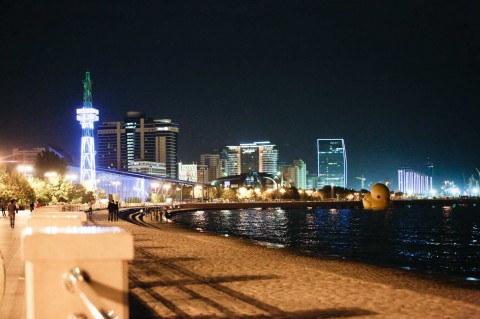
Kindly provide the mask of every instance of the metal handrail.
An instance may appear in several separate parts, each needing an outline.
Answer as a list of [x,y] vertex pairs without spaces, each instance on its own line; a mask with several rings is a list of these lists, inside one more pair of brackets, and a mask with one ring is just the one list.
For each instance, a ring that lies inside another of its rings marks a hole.
[[94,319],[119,319],[120,317],[114,313],[114,309],[106,310],[101,305],[100,297],[90,284],[86,278],[86,273],[78,267],[74,267],[68,272],[64,274],[64,280],[65,286],[69,292],[73,293],[77,293],[87,308]]

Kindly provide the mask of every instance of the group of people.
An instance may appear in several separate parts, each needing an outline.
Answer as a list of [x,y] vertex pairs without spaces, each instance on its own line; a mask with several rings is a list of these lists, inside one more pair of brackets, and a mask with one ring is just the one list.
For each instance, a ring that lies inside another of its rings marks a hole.
[[107,208],[108,210],[108,221],[118,221],[118,217],[119,207],[118,201],[116,202],[115,202],[112,200],[110,200]]

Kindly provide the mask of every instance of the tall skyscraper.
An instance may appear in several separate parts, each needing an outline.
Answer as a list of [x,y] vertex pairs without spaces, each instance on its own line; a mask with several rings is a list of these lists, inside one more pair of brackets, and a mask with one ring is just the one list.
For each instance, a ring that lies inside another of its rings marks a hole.
[[278,151],[274,145],[267,141],[259,142],[240,144],[239,146],[227,146],[228,156],[227,168],[229,175],[238,175],[243,173],[256,172],[268,173],[273,175],[277,173]]
[[178,178],[177,155],[177,145],[179,129],[178,124],[172,123],[170,119],[152,119],[139,112],[128,112],[123,122],[105,122],[100,125],[98,131],[98,162],[100,166],[114,168],[121,170],[130,170],[131,164],[135,161],[145,161],[159,163],[164,163],[166,171],[166,177],[173,178]]
[[80,178],[80,182],[85,185],[88,189],[96,189],[95,155],[94,134],[94,122],[99,120],[99,111],[92,107],[92,85],[90,79],[90,74],[87,70],[85,80],[83,81],[84,87],[83,108],[77,110],[77,119],[80,123],[82,128],[81,149]]
[[346,188],[347,186],[347,160],[344,139],[317,139],[318,170],[318,187],[320,188],[327,185],[331,185]]

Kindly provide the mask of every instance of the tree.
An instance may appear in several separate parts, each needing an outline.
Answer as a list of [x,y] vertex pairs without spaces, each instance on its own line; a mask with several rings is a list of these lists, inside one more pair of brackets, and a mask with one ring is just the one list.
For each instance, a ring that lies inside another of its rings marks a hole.
[[95,201],[95,195],[92,191],[88,191],[83,185],[79,184],[73,184],[69,194],[68,195],[69,200],[73,203],[89,203],[87,202]]
[[68,162],[57,155],[53,152],[46,150],[44,150],[37,155],[35,167],[39,177],[42,178],[46,172],[52,171],[57,173],[58,175],[63,176],[67,170]]
[[237,195],[235,191],[233,189],[229,188],[225,188],[221,196],[222,199],[229,201],[237,201]]
[[18,173],[14,171],[10,173],[5,169],[0,171],[0,197],[2,201],[8,201],[12,199],[16,200],[22,206],[35,200],[35,193],[33,189],[30,185],[27,180],[23,175]]
[[218,186],[214,187],[210,187],[209,194],[211,199],[216,199],[221,198],[222,192],[222,188]]
[[45,181],[38,178],[32,178],[34,179],[30,180],[30,184],[34,191],[36,198],[37,202],[43,205],[49,204],[51,200],[51,196],[48,186],[47,188],[47,184]]

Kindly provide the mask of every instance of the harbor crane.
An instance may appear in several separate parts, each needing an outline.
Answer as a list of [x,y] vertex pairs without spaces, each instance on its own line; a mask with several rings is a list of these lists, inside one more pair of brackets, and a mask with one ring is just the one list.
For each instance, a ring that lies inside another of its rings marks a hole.
[[364,189],[364,184],[366,179],[364,177],[362,173],[361,177],[355,177],[360,180],[361,180],[361,189]]

